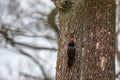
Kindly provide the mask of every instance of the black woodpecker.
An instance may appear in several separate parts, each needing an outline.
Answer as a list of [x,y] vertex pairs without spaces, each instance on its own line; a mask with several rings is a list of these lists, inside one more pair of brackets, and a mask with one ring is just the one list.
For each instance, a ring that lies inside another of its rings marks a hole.
[[75,44],[75,40],[73,36],[71,36],[68,44],[67,55],[68,53],[68,62],[67,62],[69,69],[72,65],[73,66],[74,61],[75,57],[75,51],[76,53]]

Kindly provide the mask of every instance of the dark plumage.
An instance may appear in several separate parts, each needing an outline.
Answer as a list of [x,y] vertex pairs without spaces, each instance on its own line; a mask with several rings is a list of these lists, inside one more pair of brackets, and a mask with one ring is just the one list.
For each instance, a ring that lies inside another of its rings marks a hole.
[[67,62],[69,69],[72,65],[73,66],[75,56],[75,52],[76,48],[75,50],[75,45],[74,41],[72,41],[68,43],[68,47],[67,51],[68,55],[68,62]]

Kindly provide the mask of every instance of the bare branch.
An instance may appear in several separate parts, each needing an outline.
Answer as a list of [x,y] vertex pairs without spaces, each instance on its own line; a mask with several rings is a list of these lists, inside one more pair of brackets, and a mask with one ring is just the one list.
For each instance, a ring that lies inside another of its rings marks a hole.
[[57,40],[48,35],[32,35],[20,34],[22,35],[18,35],[18,36],[31,37],[41,37],[51,40]]
[[55,48],[50,48],[37,46],[30,45],[25,43],[15,42],[14,43],[14,44],[23,46],[28,47],[33,49],[46,50],[57,51],[57,49]]
[[39,79],[39,80],[43,78],[38,77],[40,76],[35,76],[27,73],[21,72],[19,72],[20,75],[26,77],[26,78]]
[[[12,46],[17,45],[25,46],[26,47],[34,49],[45,50],[57,51],[57,49],[55,48],[50,48],[46,47],[36,46],[24,43],[14,41],[14,39],[10,37],[8,33],[8,29],[3,27],[2,31],[0,28],[0,34],[2,34],[2,35],[6,41],[8,43],[12,45]],[[46,38],[51,38],[48,36],[46,36]]]
[[49,77],[48,79],[46,72],[45,74],[44,68],[40,63],[39,61],[38,61],[32,56],[26,52],[19,48],[17,48],[17,51],[19,51],[19,53],[24,55],[28,57],[34,61],[39,67],[42,72],[42,73],[44,76],[45,80],[49,80]]
[[119,71],[116,75],[116,78],[118,78],[120,74],[120,73]]
[[51,28],[57,33],[59,33],[59,30],[55,22],[55,17],[57,14],[57,9],[56,8],[52,10],[48,16],[48,23],[49,23]]

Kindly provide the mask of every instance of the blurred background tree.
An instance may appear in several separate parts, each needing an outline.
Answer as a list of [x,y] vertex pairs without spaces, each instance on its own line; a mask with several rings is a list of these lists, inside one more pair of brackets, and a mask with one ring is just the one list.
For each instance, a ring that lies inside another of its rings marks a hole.
[[116,0],[116,37],[117,35],[116,39],[117,37],[116,41],[117,39],[116,43],[117,47],[117,49],[116,53],[117,51],[116,56],[116,80],[119,80],[120,78],[120,0]]
[[49,0],[46,1],[42,0],[9,0],[3,1],[5,0],[0,0],[0,47],[0,67],[1,77],[0,75],[1,80],[48,80],[54,80],[55,70],[55,64],[57,49],[57,40],[58,32],[57,23],[58,23],[56,19],[57,15],[57,12],[55,8],[54,10],[54,6],[53,3]]
[[[57,48],[57,44],[58,40],[57,39],[59,31],[57,16],[58,16],[57,11],[54,5],[51,1],[52,0],[0,0],[0,80],[55,80],[55,70],[56,62]],[[116,0],[117,5],[116,12],[116,25],[117,39],[117,43],[118,51],[117,49],[116,68],[116,79],[119,80],[120,78],[120,35],[119,37],[120,31],[120,0]]]

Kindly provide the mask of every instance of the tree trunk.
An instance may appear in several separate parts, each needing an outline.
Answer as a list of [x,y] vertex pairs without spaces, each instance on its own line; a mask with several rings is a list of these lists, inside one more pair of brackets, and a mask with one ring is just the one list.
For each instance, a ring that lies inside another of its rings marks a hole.
[[[116,45],[115,44],[116,39],[115,28],[115,0],[74,0],[75,2],[68,5],[72,5],[67,7],[65,6],[62,5],[64,5],[63,2],[66,3],[65,5],[67,5],[68,2],[66,2],[67,0],[58,0],[60,1],[54,0],[55,5],[59,8],[59,20],[60,24],[59,41],[59,52],[57,58],[56,76],[56,80],[115,80],[115,49]],[[76,38],[76,51],[74,63],[72,67],[70,69],[67,64],[68,57],[67,52],[68,44],[71,33],[74,33],[74,37]]]

